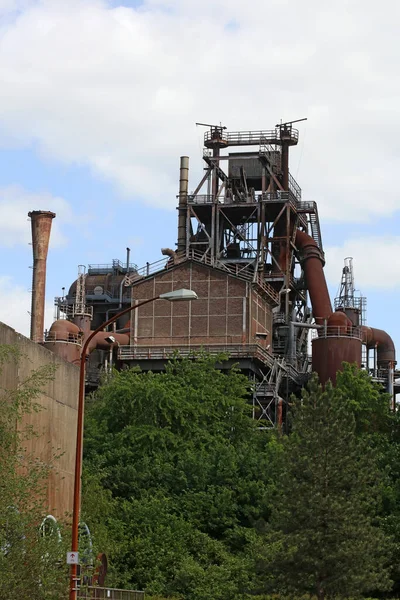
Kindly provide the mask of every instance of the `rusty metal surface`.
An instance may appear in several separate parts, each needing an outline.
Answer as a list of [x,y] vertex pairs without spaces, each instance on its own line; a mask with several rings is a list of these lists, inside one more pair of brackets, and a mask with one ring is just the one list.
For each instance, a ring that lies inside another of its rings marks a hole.
[[31,219],[33,262],[32,292],[31,315],[31,322],[30,339],[36,342],[43,342],[44,322],[45,298],[46,274],[46,265],[52,220],[56,216],[55,213],[48,211],[32,211],[27,214]]
[[318,373],[320,383],[325,384],[329,379],[335,385],[337,372],[341,370],[343,362],[356,363],[359,368],[361,365],[362,343],[360,338],[345,336],[341,337],[321,337],[317,338],[312,341],[312,370]]
[[396,362],[395,349],[394,342],[387,332],[379,329],[364,326],[362,327],[363,337],[363,342],[366,344],[367,348],[377,348],[377,358],[378,366],[386,366],[388,362]]
[[306,282],[309,293],[313,311],[313,315],[317,324],[322,324],[332,313],[332,307],[323,269],[324,263],[324,259],[323,254],[312,237],[305,233],[298,230],[296,234],[296,245],[302,254],[301,260],[305,274]]
[[183,155],[180,159],[180,168],[179,191],[178,221],[178,231],[177,248],[178,252],[186,250],[186,239],[187,219],[186,212],[188,193],[189,162],[189,157]]

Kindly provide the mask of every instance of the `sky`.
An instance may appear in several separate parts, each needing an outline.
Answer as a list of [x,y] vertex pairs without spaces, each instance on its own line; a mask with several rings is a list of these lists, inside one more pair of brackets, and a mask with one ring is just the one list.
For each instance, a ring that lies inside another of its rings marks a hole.
[[176,203],[180,155],[190,156],[190,190],[195,188],[201,175],[203,130],[195,122],[221,123],[231,130],[271,129],[279,122],[308,117],[300,126],[300,143],[291,151],[290,170],[303,189],[303,200],[317,200],[326,257],[325,272],[333,299],[338,289],[345,256],[353,257],[356,285],[367,298],[368,325],[389,331],[400,350],[400,323],[397,317],[397,301],[400,289],[400,197],[396,180],[400,165],[400,94],[398,26],[400,18],[400,2],[385,0],[383,4],[370,0],[250,0],[125,0],[0,0],[0,298],[0,320],[28,335],[32,256],[28,210],[55,211],[48,262],[46,323],[51,325],[53,298],[74,281],[79,264],[109,263],[115,258],[125,259],[127,245],[131,248],[131,259],[140,266],[161,259],[160,247],[175,247],[177,224]]

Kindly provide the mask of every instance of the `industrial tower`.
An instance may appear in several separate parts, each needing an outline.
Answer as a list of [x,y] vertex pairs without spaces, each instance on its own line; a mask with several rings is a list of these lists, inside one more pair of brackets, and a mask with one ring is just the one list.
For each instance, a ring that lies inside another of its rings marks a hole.
[[[323,271],[325,262],[316,201],[303,201],[300,187],[289,171],[289,149],[298,144],[299,134],[292,121],[276,125],[272,130],[228,132],[224,126],[210,125],[204,136],[204,174],[193,193],[189,193],[189,157],[180,157],[177,246],[160,250],[165,258],[142,268],[130,264],[128,255],[126,267],[117,261],[110,265],[89,265],[88,274],[84,277],[85,303],[82,299],[82,281],[73,284],[65,298],[56,300],[62,316],[74,321],[67,327],[76,338],[77,353],[89,327],[94,329],[105,320],[105,316],[130,302],[135,304],[171,290],[184,287],[195,291],[200,299],[190,304],[151,303],[132,312],[132,318],[117,323],[114,333],[116,344],[111,349],[104,341],[107,332],[103,332],[92,349],[89,373],[97,372],[97,378],[105,364],[111,361],[119,368],[137,365],[146,370],[163,369],[166,361],[174,350],[185,356],[203,348],[214,354],[229,353],[229,364],[236,363],[252,382],[253,414],[262,427],[273,426],[284,418],[286,403],[292,392],[298,392],[309,376],[312,368],[318,372],[322,382],[335,379],[343,361],[361,364],[361,345],[375,349],[377,369],[386,388],[393,396],[395,355],[393,342],[386,332],[366,327],[363,321],[363,305],[355,295],[351,263],[345,265],[343,287],[333,311]],[[56,352],[57,339],[53,334],[66,329],[59,318],[53,325],[46,340]],[[68,316],[73,305],[87,316],[84,324]],[[312,343],[312,364],[309,352],[309,330],[315,330],[317,334]]]

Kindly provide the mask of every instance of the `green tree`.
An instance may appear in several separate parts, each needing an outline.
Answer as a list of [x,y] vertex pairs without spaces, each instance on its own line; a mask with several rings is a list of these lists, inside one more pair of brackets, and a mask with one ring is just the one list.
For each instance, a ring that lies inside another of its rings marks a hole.
[[357,435],[355,417],[349,409],[349,400],[352,396],[351,384],[346,394],[328,384],[324,392],[314,377],[300,399],[296,401],[292,413],[292,433],[282,440],[283,450],[280,458],[270,530],[258,564],[264,572],[265,583],[276,590],[296,594],[307,593],[316,595],[319,600],[329,597],[357,597],[371,590],[385,590],[390,588],[387,565],[390,543],[376,523],[382,485],[377,463],[378,453],[364,437]]
[[[30,412],[40,410],[36,401],[45,384],[53,378],[53,368],[43,367],[28,374],[26,379],[15,389],[0,389],[0,596],[9,600],[19,600],[24,597],[33,600],[58,600],[66,591],[66,582],[65,573],[61,567],[65,560],[64,549],[57,535],[40,536],[39,527],[45,513],[44,488],[51,465],[44,464],[34,455],[28,451],[26,443],[38,434],[29,427],[24,419]],[[11,361],[19,363],[20,356],[16,348],[4,345],[0,347],[0,367]]]
[[[247,551],[256,535],[254,524],[260,519],[269,519],[270,459],[278,445],[265,431],[259,431],[253,421],[248,401],[248,379],[235,369],[223,372],[214,365],[225,358],[203,355],[194,359],[172,360],[162,374],[146,373],[130,370],[119,372],[99,390],[88,406],[85,422],[85,489],[83,503],[85,518],[94,534],[109,550],[113,584],[146,589],[149,593],[179,597],[188,600],[228,600],[243,597],[252,584],[252,560]],[[94,505],[97,497],[107,504],[106,524]],[[103,493],[95,494],[96,482],[100,482]]]

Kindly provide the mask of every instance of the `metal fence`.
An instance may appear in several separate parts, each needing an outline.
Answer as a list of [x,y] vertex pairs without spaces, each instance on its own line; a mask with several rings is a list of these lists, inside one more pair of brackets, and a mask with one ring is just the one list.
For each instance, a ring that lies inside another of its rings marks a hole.
[[78,590],[78,600],[145,600],[145,592],[134,590],[127,590],[112,588],[108,588],[89,586]]

